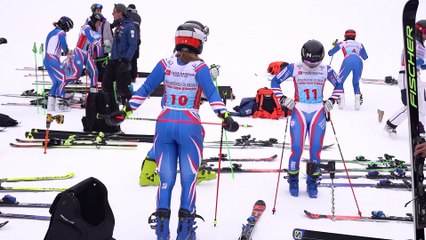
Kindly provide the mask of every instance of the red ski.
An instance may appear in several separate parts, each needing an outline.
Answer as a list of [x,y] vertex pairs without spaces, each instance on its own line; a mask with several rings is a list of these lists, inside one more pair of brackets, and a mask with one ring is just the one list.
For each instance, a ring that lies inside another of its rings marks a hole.
[[251,215],[247,220],[247,224],[243,225],[242,230],[241,237],[240,235],[239,240],[250,240],[254,228],[257,222],[265,210],[266,209],[266,205],[264,201],[263,200],[259,200],[254,204],[253,209]]

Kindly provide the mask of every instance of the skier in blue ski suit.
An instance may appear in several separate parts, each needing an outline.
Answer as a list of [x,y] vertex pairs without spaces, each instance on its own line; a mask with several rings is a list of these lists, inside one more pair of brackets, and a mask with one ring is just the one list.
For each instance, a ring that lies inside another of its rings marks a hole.
[[66,32],[73,28],[73,23],[71,19],[64,16],[59,19],[59,21],[54,23],[55,28],[48,34],[46,41],[45,48],[46,48],[44,61],[44,65],[52,81],[52,87],[50,90],[49,95],[52,96],[64,97],[65,92],[64,89],[66,82],[66,75],[63,69],[61,64],[60,57],[71,52],[68,46],[66,39]]
[[[352,29],[348,29],[344,34],[345,40],[341,42],[333,45],[335,46],[328,52],[328,56],[333,56],[337,51],[342,50],[344,57],[339,73],[340,78],[343,84],[350,73],[352,72],[352,76],[353,78],[352,82],[354,90],[355,98],[355,109],[359,110],[363,100],[359,84],[361,77],[363,69],[363,60],[367,60],[368,56],[365,49],[363,45],[355,40],[356,36],[356,32]],[[340,97],[339,104],[339,108],[343,108],[345,103],[344,91]]]
[[[311,163],[316,164],[320,163],[320,158],[326,127],[326,115],[330,112],[342,91],[342,86],[339,77],[331,67],[327,65],[321,64],[324,54],[324,46],[318,41],[314,40],[310,40],[303,45],[301,53],[302,57],[302,62],[290,64],[275,76],[271,81],[271,88],[284,107],[292,110],[290,128],[292,152],[289,161],[289,176],[290,192],[292,196],[298,196],[299,192],[298,178],[300,159],[303,152],[305,139],[309,134],[310,158]],[[308,172],[307,185],[307,190],[310,197],[317,198],[317,179],[320,173],[318,166],[313,168],[312,172]],[[291,77],[293,78],[295,89],[295,95],[294,99],[283,95],[280,86],[281,83]],[[326,80],[332,83],[334,90],[331,97],[324,101],[323,91]]]
[[153,214],[150,222],[155,224],[157,239],[169,239],[170,235],[169,230],[170,212],[172,191],[177,177],[177,167],[179,163],[180,177],[182,190],[179,213],[178,239],[196,240],[195,228],[196,208],[196,187],[198,170],[202,159],[203,149],[203,129],[198,112],[203,91],[213,110],[223,121],[225,130],[233,132],[238,130],[239,126],[230,116],[213,83],[208,66],[198,56],[202,51],[207,35],[207,28],[203,29],[200,24],[186,22],[178,27],[175,36],[175,48],[177,54],[169,58],[162,59],[155,67],[143,85],[134,93],[129,102],[122,111],[114,112],[106,120],[110,125],[118,124],[133,111],[137,109],[155,89],[160,83],[164,83],[163,109],[157,119],[156,130],[154,140],[154,150],[160,177],[160,184],[157,194],[157,210]]

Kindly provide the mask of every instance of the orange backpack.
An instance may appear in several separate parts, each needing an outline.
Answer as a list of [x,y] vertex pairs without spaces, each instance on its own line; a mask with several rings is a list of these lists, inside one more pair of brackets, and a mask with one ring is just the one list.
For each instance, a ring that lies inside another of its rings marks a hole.
[[283,111],[280,103],[275,95],[272,90],[265,87],[266,88],[260,88],[257,92],[256,99],[257,109],[255,113],[253,114],[253,118],[263,118],[276,119],[283,118],[284,116],[284,111]]

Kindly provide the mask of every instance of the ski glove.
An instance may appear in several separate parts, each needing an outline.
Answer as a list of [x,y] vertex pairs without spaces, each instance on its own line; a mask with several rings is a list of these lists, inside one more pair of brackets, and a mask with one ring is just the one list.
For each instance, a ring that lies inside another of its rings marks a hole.
[[7,39],[5,38],[0,38],[0,44],[6,44],[7,43]]
[[267,69],[267,72],[273,75],[276,75],[285,68],[288,64],[288,63],[281,61],[278,61],[270,63]]
[[131,69],[131,65],[129,60],[125,59],[120,59],[119,61],[118,68],[118,72],[121,73],[129,72]]
[[332,98],[330,98],[324,102],[324,110],[326,114],[330,112],[333,108],[333,106],[335,102],[336,101]]
[[239,124],[232,119],[229,112],[224,112],[226,113],[220,114],[220,118],[221,117],[223,123],[227,124],[222,127],[227,131],[232,132],[236,132],[239,128]]
[[122,108],[124,109],[117,111],[116,111],[108,115],[105,120],[106,123],[111,126],[117,126],[121,124],[125,119],[125,118],[130,116],[132,113],[131,107],[127,104]]
[[293,109],[295,105],[295,103],[293,99],[285,96],[283,96],[280,98],[280,102],[283,108],[284,107],[285,107],[291,110],[293,110]]
[[210,74],[212,78],[217,78],[220,74],[219,70],[220,66],[220,65],[213,64],[212,66],[211,64],[210,70]]

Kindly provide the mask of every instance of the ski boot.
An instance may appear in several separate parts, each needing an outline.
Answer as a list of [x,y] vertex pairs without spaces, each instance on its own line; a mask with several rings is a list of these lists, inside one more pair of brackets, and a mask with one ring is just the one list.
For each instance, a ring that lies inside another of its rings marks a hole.
[[307,183],[307,191],[310,198],[317,198],[318,192],[317,185],[318,187],[318,175],[308,175],[306,183]]
[[178,236],[177,235],[177,240],[196,240],[196,235],[195,231],[198,227],[194,226],[196,223],[195,218],[199,218],[203,220],[204,222],[204,219],[200,216],[194,213],[191,214],[188,210],[180,208],[179,213],[179,222],[177,230]]
[[47,111],[51,112],[55,111],[56,100],[55,96],[48,96],[47,105]]
[[197,183],[199,183],[203,181],[207,181],[212,180],[217,178],[216,172],[214,171],[213,171],[212,167],[205,165],[207,164],[202,164],[199,169],[197,177]]
[[139,182],[140,186],[159,186],[160,182],[158,172],[157,174],[156,167],[157,169],[156,161],[148,156],[147,155],[142,164],[141,171],[139,179]]
[[156,230],[157,240],[169,240],[170,238],[169,224],[170,218],[170,211],[169,209],[165,209],[159,208],[156,212],[152,213],[148,220],[148,223],[151,224],[151,228]]
[[390,123],[390,121],[388,120],[385,125],[385,126],[384,130],[389,133],[390,136],[393,137],[397,134],[396,127],[394,124]]
[[362,94],[355,94],[355,109],[358,110],[360,109],[360,107],[363,103],[363,98]]
[[340,99],[339,97],[338,103],[339,109],[343,109],[345,105],[345,94],[343,93],[341,94],[340,95]]
[[70,105],[68,100],[64,98],[57,97],[56,99],[55,110],[57,112],[69,112],[71,109]]
[[299,191],[299,182],[298,173],[292,174],[293,173],[289,173],[289,176],[287,181],[289,184],[289,189],[291,196],[296,197],[298,197]]

